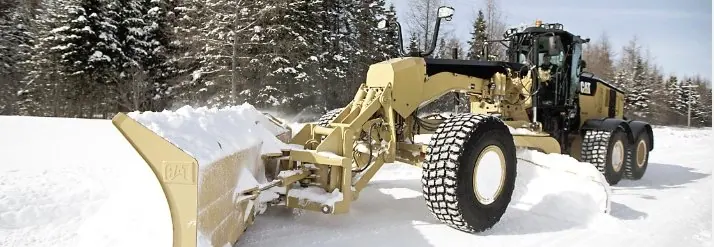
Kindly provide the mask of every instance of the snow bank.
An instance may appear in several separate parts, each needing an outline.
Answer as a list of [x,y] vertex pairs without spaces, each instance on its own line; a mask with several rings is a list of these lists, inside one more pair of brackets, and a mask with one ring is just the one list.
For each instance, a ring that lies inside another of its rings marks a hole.
[[69,119],[7,116],[0,119],[0,246],[81,246],[172,246],[172,227],[169,209],[160,185],[151,169],[109,120]]

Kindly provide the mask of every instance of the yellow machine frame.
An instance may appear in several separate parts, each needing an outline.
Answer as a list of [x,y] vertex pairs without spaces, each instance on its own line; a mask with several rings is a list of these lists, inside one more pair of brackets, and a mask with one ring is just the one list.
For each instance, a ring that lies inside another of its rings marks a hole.
[[[530,99],[521,100],[521,95],[528,95],[531,82],[530,75],[522,77],[512,74],[497,73],[486,79],[446,72],[427,77],[425,59],[416,57],[392,59],[371,65],[365,83],[361,85],[352,101],[326,126],[320,126],[314,123],[308,124],[296,133],[290,143],[302,146],[305,150],[287,150],[282,154],[266,154],[266,159],[281,159],[281,170],[300,169],[305,171],[292,177],[279,179],[281,185],[290,185],[298,181],[302,185],[323,187],[327,193],[338,190],[343,194],[343,199],[332,206],[304,199],[287,196],[287,206],[328,213],[344,213],[349,211],[350,203],[354,201],[383,164],[397,161],[420,166],[426,152],[426,146],[412,142],[414,135],[432,133],[423,129],[414,131],[414,114],[419,107],[427,104],[447,93],[454,91],[464,92],[469,96],[473,113],[500,114],[514,120],[504,122],[514,128],[527,128],[535,133],[530,135],[513,135],[516,146],[530,148],[549,153],[561,153],[560,144],[547,134],[540,132],[539,126],[528,121],[526,109],[530,104]],[[372,154],[371,162],[368,152],[354,151],[367,145],[358,141],[367,134],[372,134],[367,138],[380,143],[373,145],[381,151]],[[398,140],[397,121],[405,121],[403,135]],[[539,75],[543,79],[547,79],[549,73],[541,71]],[[438,124],[442,120],[420,120]],[[298,167],[297,163],[313,165]],[[354,169],[363,171],[358,173]]]

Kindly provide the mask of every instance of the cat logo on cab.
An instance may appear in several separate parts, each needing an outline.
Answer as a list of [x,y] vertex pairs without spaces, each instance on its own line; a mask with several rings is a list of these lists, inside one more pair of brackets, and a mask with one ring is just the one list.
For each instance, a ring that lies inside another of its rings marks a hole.
[[580,83],[580,90],[581,94],[586,94],[590,95],[591,93],[591,84],[590,82],[582,81]]

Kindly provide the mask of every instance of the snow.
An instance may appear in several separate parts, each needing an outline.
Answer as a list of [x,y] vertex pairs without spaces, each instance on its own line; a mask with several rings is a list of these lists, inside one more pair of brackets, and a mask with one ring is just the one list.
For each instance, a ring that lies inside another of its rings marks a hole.
[[0,194],[0,246],[171,246],[173,233],[168,205],[156,176],[145,162],[109,120],[90,120],[4,116],[0,118]]
[[[421,169],[401,163],[385,164],[350,207],[350,212],[340,215],[325,215],[321,213],[275,207],[266,208],[264,204],[285,193],[285,187],[274,187],[260,194],[253,208],[262,213],[235,246],[283,246],[287,243],[310,246],[358,246],[381,245],[438,246],[596,246],[624,245],[633,246],[711,246],[711,171],[710,158],[711,128],[701,129],[656,127],[655,132],[655,149],[651,154],[647,174],[639,181],[622,180],[617,186],[607,186],[602,175],[591,165],[564,155],[518,150],[518,175],[512,201],[504,216],[492,229],[480,234],[467,234],[446,226],[433,217],[426,208],[421,189]],[[0,246],[170,246],[172,239],[170,214],[162,191],[152,171],[108,120],[14,117],[0,117],[0,204]],[[249,104],[224,108],[181,108],[174,112],[133,112],[130,116],[195,157],[203,168],[214,161],[244,148],[261,145],[261,153],[278,152],[283,148],[294,148],[275,139],[282,130]],[[297,186],[287,195],[331,205],[343,199],[343,194],[338,190],[328,192],[316,187],[301,188]],[[243,167],[234,200],[245,198],[240,192],[259,186],[267,181],[253,173],[253,167]],[[416,136],[417,142],[428,142],[429,135]],[[198,242],[206,244],[208,238],[199,232]],[[295,133],[304,125],[289,123]],[[285,171],[280,175],[287,176],[299,171]]]
[[301,170],[284,170],[279,173],[277,177],[280,178],[286,178],[295,175],[301,174],[304,172]]
[[[233,192],[233,201],[245,200],[248,195],[243,194],[249,190],[257,188],[268,182],[260,159],[260,154],[273,153],[280,153],[282,149],[290,149],[291,146],[280,141],[276,136],[285,133],[287,125],[281,126],[277,125],[251,105],[246,103],[242,105],[220,108],[216,108],[184,106],[175,111],[151,112],[132,112],[127,115],[196,159],[199,165],[199,171],[203,171],[219,160],[240,152],[245,155],[244,160],[253,161],[241,163],[239,178]],[[269,190],[260,194],[258,199],[259,203],[267,202],[278,196],[276,190]],[[265,205],[257,205],[250,202],[247,210],[265,211]],[[204,239],[199,241],[199,246],[213,246],[206,243],[205,237],[209,239],[211,235],[199,231]],[[201,172],[199,172],[199,184],[203,184],[204,179]],[[252,148],[257,148],[258,152],[248,151]],[[280,175],[284,175],[290,172],[284,172]],[[199,188],[199,198],[201,192]]]
[[242,167],[240,173],[238,181],[238,184],[236,185],[235,192],[237,193],[241,193],[248,190],[255,188],[258,188],[260,184],[255,178],[251,171],[246,168],[247,167]]
[[283,132],[279,126],[272,124],[269,119],[258,111],[251,104],[244,104],[238,106],[215,108],[184,106],[175,111],[153,112],[132,112],[127,115],[175,145],[196,159],[202,169],[214,162],[234,153],[262,142],[261,153],[279,153],[283,149],[289,149],[288,145],[274,137]]
[[[618,185],[610,186],[610,209],[606,214],[607,204],[602,197],[606,193],[601,185],[603,178],[585,163],[577,162],[567,156],[519,150],[518,157],[546,163],[536,165],[520,160],[517,180],[512,202],[502,219],[491,230],[478,234],[467,234],[446,226],[433,217],[426,208],[421,189],[421,169],[404,164],[386,164],[352,204],[349,212],[343,215],[325,215],[318,212],[272,207],[256,218],[256,222],[242,237],[235,246],[283,246],[287,243],[303,246],[392,246],[563,246],[711,246],[711,213],[712,205],[710,148],[712,137],[711,128],[697,129],[659,127],[654,129],[655,148],[651,154],[649,167],[644,177],[639,181],[622,180]],[[422,142],[430,140],[426,136],[416,136]],[[567,176],[572,171],[584,176]]]
[[318,187],[308,187],[304,188],[296,187],[292,187],[288,192],[288,196],[297,198],[302,201],[303,200],[308,200],[314,202],[320,203],[323,205],[327,205],[334,208],[334,203],[343,200],[343,195],[338,188],[329,193],[323,189]]
[[[173,235],[170,211],[161,187],[151,169],[109,120],[86,120],[54,118],[0,117],[0,168],[0,246],[172,246]],[[280,142],[275,136],[286,131],[248,104],[223,108],[201,108],[183,107],[174,112],[131,112],[129,116],[197,159],[201,169],[229,155],[254,148],[261,152],[241,153],[250,156],[244,160],[255,160],[255,163],[242,164],[233,196],[234,200],[245,199],[245,192],[266,182],[264,177],[257,173],[261,154],[268,152],[273,153],[292,146]],[[199,231],[198,246],[210,246],[207,242],[209,238]],[[249,204],[247,210],[264,209],[264,205]],[[279,192],[278,187],[267,192]],[[265,195],[262,199],[268,198],[275,195]]]
[[153,15],[158,14],[158,13],[160,10],[160,8],[158,7],[155,7],[151,8],[148,12],[149,15]]
[[102,60],[111,61],[111,58],[110,58],[102,53],[101,51],[96,51],[90,56],[89,61],[100,61]]
[[514,135],[537,135],[537,133],[529,129],[523,128],[514,128],[510,126],[508,126],[510,133]]

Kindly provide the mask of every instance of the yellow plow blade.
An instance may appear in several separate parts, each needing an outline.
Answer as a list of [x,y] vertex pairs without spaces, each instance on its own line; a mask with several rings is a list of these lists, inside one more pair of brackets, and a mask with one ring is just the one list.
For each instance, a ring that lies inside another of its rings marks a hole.
[[[235,244],[247,227],[252,224],[254,219],[259,182],[255,176],[265,175],[262,169],[261,150],[262,142],[257,142],[247,148],[240,149],[207,164],[201,164],[197,158],[188,153],[202,152],[199,150],[183,150],[169,139],[161,136],[126,114],[119,113],[112,119],[113,123],[131,145],[150,167],[161,185],[169,206],[173,231],[173,247],[220,246]],[[217,144],[214,149],[231,149],[221,146],[220,142],[226,139],[218,136],[201,136],[201,138],[215,138]],[[274,136],[283,139],[291,134],[289,130]],[[279,127],[274,118],[269,121]],[[182,135],[191,135],[191,133],[178,133]]]

